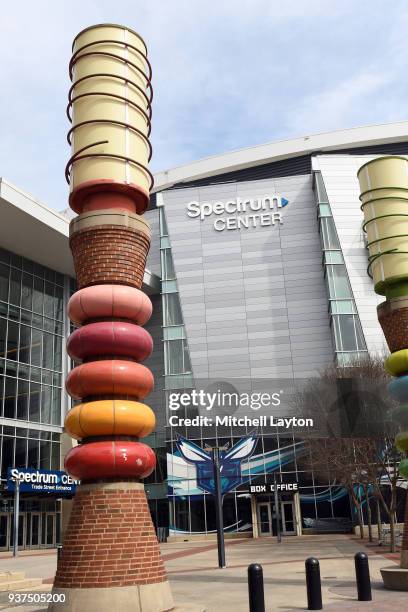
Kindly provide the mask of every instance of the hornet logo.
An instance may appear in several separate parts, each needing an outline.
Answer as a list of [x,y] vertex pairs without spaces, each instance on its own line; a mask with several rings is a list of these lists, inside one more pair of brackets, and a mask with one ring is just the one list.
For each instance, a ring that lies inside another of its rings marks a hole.
[[[254,452],[257,440],[256,436],[249,436],[240,440],[233,447],[228,450],[220,450],[219,456],[221,483],[221,491],[223,495],[232,490],[243,483],[243,477],[241,471],[241,464],[244,460],[249,458]],[[178,436],[177,446],[182,456],[186,461],[195,465],[196,469],[197,486],[211,494],[215,494],[215,487],[213,471],[214,467],[211,454],[197,445],[180,436]]]

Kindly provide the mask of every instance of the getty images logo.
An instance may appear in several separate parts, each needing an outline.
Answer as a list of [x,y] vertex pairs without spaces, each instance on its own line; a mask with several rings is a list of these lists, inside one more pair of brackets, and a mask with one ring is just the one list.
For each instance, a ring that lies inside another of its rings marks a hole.
[[283,221],[281,213],[281,209],[285,207],[289,204],[288,200],[280,195],[275,194],[246,198],[246,199],[238,197],[225,201],[204,202],[192,201],[187,206],[187,215],[192,218],[198,218],[203,222],[207,217],[216,216],[212,225],[216,231],[249,229],[260,226],[267,226],[282,225]]

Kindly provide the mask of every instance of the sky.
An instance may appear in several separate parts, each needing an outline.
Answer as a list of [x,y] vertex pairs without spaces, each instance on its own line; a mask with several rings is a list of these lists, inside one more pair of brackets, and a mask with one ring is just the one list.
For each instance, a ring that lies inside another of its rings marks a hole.
[[408,81],[406,74],[408,62],[408,2],[404,0],[251,0],[143,0],[20,0],[16,2],[2,2],[0,28],[0,175],[56,210],[66,209],[68,190],[64,176],[64,168],[70,153],[65,137],[69,126],[65,113],[67,94],[70,84],[67,68],[73,39],[80,30],[95,23],[108,22],[120,23],[138,31],[147,42],[153,74],[152,172],[163,170],[212,155],[273,141],[351,127],[407,120]]

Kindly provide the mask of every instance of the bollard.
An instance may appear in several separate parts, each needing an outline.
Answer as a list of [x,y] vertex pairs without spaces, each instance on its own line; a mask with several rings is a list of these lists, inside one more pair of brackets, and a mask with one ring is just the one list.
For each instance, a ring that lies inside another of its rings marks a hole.
[[264,588],[263,577],[263,570],[261,565],[257,564],[252,564],[248,566],[248,580],[249,602],[249,612],[265,612]]
[[363,552],[355,553],[355,566],[357,587],[358,599],[360,601],[372,601],[371,586],[368,559],[367,555]]
[[308,610],[319,610],[323,609],[321,588],[320,567],[318,559],[311,557],[305,561],[306,578]]
[[62,545],[58,544],[60,545],[57,545],[57,562],[59,562],[61,555],[62,549]]

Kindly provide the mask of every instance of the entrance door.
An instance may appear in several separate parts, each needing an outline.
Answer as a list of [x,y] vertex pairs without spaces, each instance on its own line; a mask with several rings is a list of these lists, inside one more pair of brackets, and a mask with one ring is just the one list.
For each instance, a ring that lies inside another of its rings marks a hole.
[[29,545],[32,548],[40,548],[40,513],[32,513],[31,516],[30,542]]
[[260,536],[272,536],[272,527],[271,504],[268,502],[258,503],[257,509],[258,513],[258,527]]
[[[55,518],[56,518],[54,513],[46,513],[46,525],[45,542],[46,546],[55,546],[56,542],[55,525]],[[44,541],[44,535],[43,538]]]
[[281,504],[282,531],[283,535],[296,535],[295,520],[295,509],[293,501],[282,501]]
[[9,515],[5,513],[0,513],[0,550],[9,550],[9,532],[10,526]]
[[[18,530],[18,548],[23,549],[25,546],[26,515],[25,513],[19,513]],[[13,514],[9,514],[9,521],[10,524],[9,529],[9,538],[10,548],[13,547],[14,535],[14,518]]]

